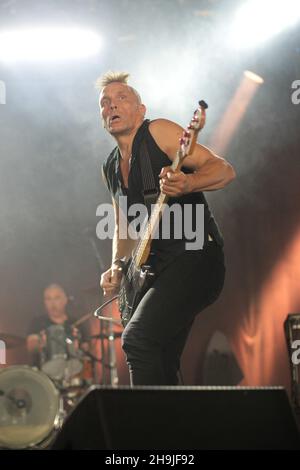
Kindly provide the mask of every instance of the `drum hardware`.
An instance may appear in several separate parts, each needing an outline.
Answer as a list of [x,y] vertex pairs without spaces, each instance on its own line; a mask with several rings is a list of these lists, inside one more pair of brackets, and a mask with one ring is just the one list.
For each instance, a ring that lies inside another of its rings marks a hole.
[[[80,349],[79,342],[79,338],[71,334],[74,328],[83,321],[81,318],[76,324],[71,325],[66,330],[65,325],[58,324],[52,325],[39,333],[40,338],[45,340],[40,353],[40,368],[53,382],[60,395],[61,401],[61,422],[65,417],[74,407],[79,399],[90,385],[94,384],[94,364],[95,358],[84,350]],[[88,318],[90,314],[84,316],[84,320]],[[75,346],[78,340],[78,350]]]
[[94,384],[94,364],[97,362],[102,363],[102,360],[97,358],[89,352],[84,352],[84,355],[81,360],[82,362],[82,369],[80,373],[74,376],[68,380],[61,381],[57,381],[56,385],[60,392],[67,400],[71,398],[72,400],[77,398],[81,396],[86,390],[90,386]]
[[42,372],[28,366],[11,366],[0,371],[0,447],[10,449],[41,448],[51,441],[58,429],[60,428],[65,417],[62,400],[59,392],[49,377]]
[[[100,334],[96,334],[89,337],[91,339],[109,339],[110,333],[98,333]],[[114,338],[120,338],[122,336],[122,332],[114,332],[113,334]],[[107,322],[107,319],[106,320]]]
[[44,334],[46,334],[46,343],[41,352],[41,369],[50,377],[55,381],[67,381],[81,372],[82,368],[82,364],[80,354],[75,348],[74,343],[76,338],[72,338],[66,332],[64,325],[59,324],[50,326],[40,333],[40,337]]
[[[74,343],[80,339],[67,333],[64,325],[60,324],[54,325],[50,325],[47,329],[40,331],[39,335],[41,339],[44,337],[44,345],[41,351],[41,370],[47,374],[53,381],[60,392],[65,397],[77,397],[82,394],[82,389],[87,387],[95,383],[94,376],[94,364],[102,361],[88,352],[81,349],[79,345],[77,351]],[[70,325],[68,329],[72,331],[84,322],[93,317],[93,313],[88,313]]]
[[[122,333],[113,331],[114,325],[121,325],[116,319],[99,315],[100,327],[99,334],[90,336],[87,340],[92,339],[100,341],[102,354],[100,359],[89,352],[74,349],[77,338],[67,335],[62,325],[51,325],[46,333],[47,348],[42,348],[41,353],[41,370],[27,366],[11,366],[0,371],[0,448],[13,449],[39,449],[48,448],[70,412],[89,386],[95,383],[94,376],[94,367],[96,363],[102,363],[102,384],[106,384],[106,377],[105,370],[109,369],[109,382],[113,385],[118,385],[118,380],[114,342],[116,338],[120,338]],[[25,343],[24,339],[7,335],[0,336],[11,348]],[[70,326],[75,328],[85,321],[93,317],[95,313],[88,313]],[[40,331],[41,338],[45,331]],[[107,349],[103,346],[107,342]]]
[[[95,335],[88,338],[109,342],[108,355],[104,350],[104,357],[98,358],[90,353],[80,349],[76,351],[73,338],[67,335],[62,325],[52,325],[46,334],[47,348],[41,348],[42,370],[26,366],[11,366],[0,371],[0,448],[13,449],[41,449],[49,446],[68,415],[72,410],[88,387],[94,383],[94,367],[95,363],[101,363],[104,369],[109,368],[111,383],[117,384],[117,373],[113,342],[115,338],[120,337],[122,333],[115,333],[107,328],[103,328],[103,323],[114,325],[117,321],[105,317],[101,319],[102,325],[99,335]],[[8,335],[2,335],[5,341],[9,342],[9,347],[15,347],[22,344],[26,340]],[[74,323],[71,327],[76,327],[93,316],[93,313],[88,313]],[[40,339],[45,332],[40,331]]]
[[100,320],[101,320],[112,323],[113,324],[115,324],[119,326],[121,325],[121,320],[117,320],[113,318],[103,316],[96,314],[98,315],[94,315]]
[[[116,321],[113,317],[111,308],[113,300],[118,298],[118,294],[103,303],[92,315],[99,319],[100,334],[108,335],[107,342],[108,340],[108,350],[106,354],[105,345],[106,336],[99,336],[100,343],[102,363],[102,376],[101,383],[106,385],[106,375],[105,370],[109,368],[109,384],[117,386],[118,384],[118,376],[116,364],[116,354],[114,342],[117,336],[113,330],[113,324],[121,325],[121,321]],[[100,272],[104,272],[104,263],[96,242],[94,230],[87,227],[84,232],[91,245],[99,267]],[[109,317],[103,316],[101,315],[102,309],[109,305],[110,307],[110,313]],[[94,293],[98,294],[98,287],[94,286],[90,289],[90,293]]]
[[[118,296],[114,296],[105,302],[99,307],[98,307],[94,313],[94,316],[99,320],[100,324],[100,331],[99,335],[94,335],[99,337],[101,348],[102,366],[103,368],[101,385],[106,385],[106,376],[105,369],[109,369],[109,384],[117,387],[119,382],[118,375],[116,357],[115,345],[114,343],[117,338],[121,337],[122,333],[120,332],[115,332],[113,329],[114,324],[121,325],[121,321],[113,318],[112,313],[112,301],[118,298]],[[110,307],[109,312],[110,316],[105,316],[101,315],[102,310],[108,306]],[[105,344],[105,340],[107,340],[107,349],[106,351]]]

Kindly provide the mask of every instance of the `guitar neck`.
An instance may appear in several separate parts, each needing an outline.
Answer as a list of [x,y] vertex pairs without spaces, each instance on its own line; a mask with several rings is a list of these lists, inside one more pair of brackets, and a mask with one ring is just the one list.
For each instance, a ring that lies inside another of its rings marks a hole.
[[[146,262],[150,252],[150,245],[162,215],[163,210],[165,209],[169,197],[161,191],[148,219],[145,223],[139,242],[132,256],[132,260],[137,267],[141,267],[142,264]],[[180,170],[182,166],[184,159],[193,152],[199,131],[203,128],[205,121],[205,109],[208,107],[204,101],[199,101],[199,108],[195,111],[194,116],[188,127],[184,132],[182,137],[180,140],[180,146],[175,158],[172,163],[171,166],[172,171]]]
[[[162,213],[169,198],[166,194],[160,192],[157,200],[152,210],[149,218],[145,224],[144,230],[142,232],[140,240],[136,248],[134,255],[135,262],[136,266],[140,267],[145,262],[148,257],[150,249],[150,245],[162,215]],[[182,164],[177,153],[176,157],[172,163],[171,167],[173,171],[181,169]]]

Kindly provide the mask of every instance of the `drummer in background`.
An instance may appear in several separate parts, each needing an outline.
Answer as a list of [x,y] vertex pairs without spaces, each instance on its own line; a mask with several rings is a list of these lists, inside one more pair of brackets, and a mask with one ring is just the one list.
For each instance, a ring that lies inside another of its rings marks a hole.
[[87,335],[82,327],[79,329],[72,327],[73,322],[67,312],[68,298],[63,287],[58,284],[51,284],[44,289],[44,304],[46,312],[44,315],[33,319],[33,320],[28,331],[27,342],[27,348],[29,355],[30,364],[33,366],[40,367],[40,354],[42,349],[46,343],[46,337],[45,330],[52,325],[64,325],[67,335],[74,337],[77,344],[76,347],[79,347],[79,342],[81,350],[88,351],[89,346],[86,340],[84,339]]

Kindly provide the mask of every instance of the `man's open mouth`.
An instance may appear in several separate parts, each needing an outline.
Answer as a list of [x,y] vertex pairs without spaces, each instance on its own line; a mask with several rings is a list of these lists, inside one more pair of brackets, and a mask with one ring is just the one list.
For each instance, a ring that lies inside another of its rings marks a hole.
[[115,122],[120,120],[120,116],[119,115],[115,115],[110,118],[110,123]]

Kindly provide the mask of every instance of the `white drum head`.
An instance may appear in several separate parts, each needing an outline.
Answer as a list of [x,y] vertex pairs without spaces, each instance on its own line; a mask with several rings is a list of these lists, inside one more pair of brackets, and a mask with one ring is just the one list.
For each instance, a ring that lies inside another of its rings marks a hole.
[[12,366],[4,369],[0,371],[0,447],[12,449],[22,449],[34,446],[42,442],[50,434],[58,420],[59,412],[59,395],[58,391],[51,380],[42,372],[34,370],[27,366]]
[[41,368],[44,373],[52,379],[56,381],[60,381],[64,378],[67,361],[64,357],[58,357],[44,363]]
[[78,374],[82,371],[83,367],[83,366],[82,362],[78,359],[69,359],[66,363],[65,378],[66,380],[70,380],[70,379]]

